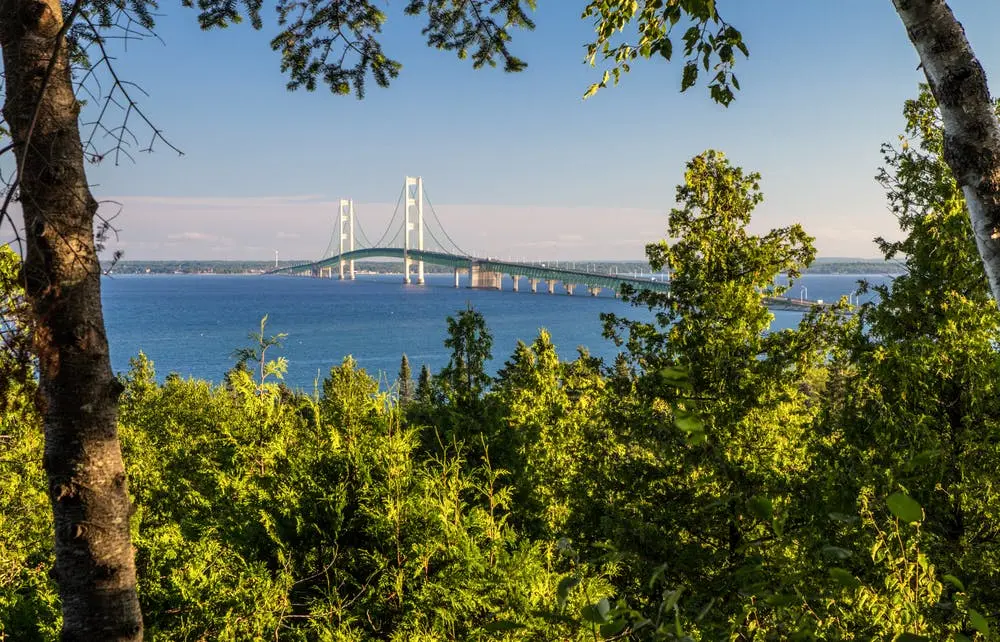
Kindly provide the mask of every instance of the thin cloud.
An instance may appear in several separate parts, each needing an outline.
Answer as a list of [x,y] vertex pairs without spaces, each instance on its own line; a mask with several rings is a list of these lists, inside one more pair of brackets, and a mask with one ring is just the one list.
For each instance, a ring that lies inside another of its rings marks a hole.
[[214,241],[218,239],[217,236],[200,232],[184,232],[180,233],[167,234],[167,238],[173,240],[202,241]]

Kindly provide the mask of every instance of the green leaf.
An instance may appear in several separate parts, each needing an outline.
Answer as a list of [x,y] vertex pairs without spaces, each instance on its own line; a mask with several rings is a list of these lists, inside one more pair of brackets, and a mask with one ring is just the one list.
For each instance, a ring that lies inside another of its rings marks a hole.
[[585,621],[597,624],[603,624],[608,623],[607,615],[610,611],[610,606],[607,599],[603,598],[595,604],[584,606],[581,610],[581,616]]
[[688,434],[695,433],[704,433],[704,424],[697,414],[689,411],[677,409],[674,414],[674,423],[677,428]]
[[661,382],[667,385],[682,387],[690,387],[690,374],[687,369],[677,366],[668,366],[659,370],[657,374]]
[[665,37],[660,42],[659,51],[660,55],[666,60],[669,61],[672,56],[672,42],[669,38]]
[[773,519],[773,505],[769,498],[762,496],[753,496],[748,503],[748,507],[751,513],[759,520],[768,522]]
[[942,577],[943,580],[951,584],[960,591],[964,592],[965,590],[964,584],[959,580],[956,576],[948,574],[944,574]]
[[768,605],[776,607],[787,606],[798,603],[802,601],[800,597],[794,594],[778,594],[767,596],[764,600]]
[[596,606],[598,612],[602,619],[607,619],[608,614],[610,611],[610,605],[609,601],[605,598],[601,598],[598,602]]
[[913,634],[909,633],[903,633],[895,638],[895,642],[929,642],[930,638],[923,636]]
[[969,608],[968,611],[970,622],[974,629],[985,636],[989,636],[990,629],[989,624],[986,618],[973,608]]
[[683,587],[671,591],[668,595],[667,598],[664,602],[662,610],[667,611],[675,607],[679,600],[681,594],[683,590]]
[[843,586],[849,588],[855,588],[860,586],[860,581],[851,573],[845,569],[837,567],[829,568],[829,575],[834,581]]
[[696,63],[688,61],[683,68],[681,88],[682,92],[694,85],[697,80],[698,70]]
[[847,559],[853,555],[852,551],[840,547],[832,546],[824,546],[821,550],[822,554],[841,560]]
[[484,628],[487,632],[503,632],[526,628],[525,625],[509,620],[500,620],[498,621],[492,622],[485,625]]
[[920,504],[904,493],[900,492],[896,492],[889,496],[886,500],[890,512],[896,517],[902,521],[909,523],[920,522],[923,518],[923,512]]
[[570,590],[580,584],[579,578],[572,576],[568,576],[561,579],[557,587],[558,603],[559,608],[563,607],[567,601]]
[[623,631],[629,622],[624,618],[618,618],[600,626],[600,632],[603,637],[612,637],[617,635]]

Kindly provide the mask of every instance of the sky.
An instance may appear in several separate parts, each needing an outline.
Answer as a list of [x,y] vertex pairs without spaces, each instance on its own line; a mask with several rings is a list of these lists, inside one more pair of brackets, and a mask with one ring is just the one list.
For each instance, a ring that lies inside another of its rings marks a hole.
[[[157,39],[117,47],[115,64],[120,77],[139,83],[141,109],[183,155],[160,143],[131,161],[108,158],[87,168],[104,215],[115,217],[118,236],[108,247],[123,250],[127,259],[227,259],[320,258],[332,233],[339,198],[354,198],[358,219],[370,237],[379,236],[389,221],[406,175],[420,175],[439,219],[460,248],[479,254],[537,260],[638,259],[646,243],[662,238],[686,160],[708,148],[724,151],[735,164],[761,173],[765,199],[751,226],[758,231],[799,222],[815,237],[820,256],[877,257],[873,237],[899,235],[875,176],[881,161],[880,144],[897,140],[903,126],[902,105],[923,79],[918,59],[889,0],[719,0],[720,13],[743,33],[751,56],[736,63],[741,89],[728,109],[711,102],[704,85],[679,93],[680,64],[651,60],[635,64],[622,83],[583,101],[584,90],[602,74],[582,61],[594,25],[580,18],[584,0],[540,0],[534,32],[517,32],[510,47],[530,65],[523,73],[507,74],[500,69],[473,70],[470,62],[426,46],[421,19],[402,15],[403,0],[386,0],[389,20],[381,40],[388,55],[404,63],[400,75],[387,90],[370,84],[364,101],[320,90],[289,92],[269,41],[275,31],[272,18],[259,33],[246,24],[221,31],[200,32],[193,10],[169,6],[158,19]],[[989,77],[1000,78],[1000,3],[981,0],[950,1]],[[135,135],[145,144],[151,132],[133,119]],[[80,120],[93,119],[93,103]]]

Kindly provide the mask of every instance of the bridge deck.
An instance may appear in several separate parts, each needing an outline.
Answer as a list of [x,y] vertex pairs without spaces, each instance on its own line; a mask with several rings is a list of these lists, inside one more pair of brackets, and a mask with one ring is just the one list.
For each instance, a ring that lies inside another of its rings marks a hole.
[[[669,281],[649,280],[633,277],[603,274],[539,265],[479,258],[431,251],[399,248],[366,248],[348,252],[318,261],[274,269],[266,274],[292,273],[318,270],[339,265],[343,261],[359,260],[370,258],[404,258],[407,254],[411,260],[460,269],[470,269],[474,263],[480,270],[544,281],[555,281],[570,285],[606,288],[619,292],[624,284],[638,290],[668,292],[670,288]],[[769,309],[807,312],[820,302],[782,297],[765,297],[764,301]]]

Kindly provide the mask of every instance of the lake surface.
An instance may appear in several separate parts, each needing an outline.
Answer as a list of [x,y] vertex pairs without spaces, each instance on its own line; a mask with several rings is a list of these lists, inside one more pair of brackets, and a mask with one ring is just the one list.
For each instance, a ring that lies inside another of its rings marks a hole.
[[[649,321],[650,312],[619,302],[607,292],[596,298],[576,290],[576,295],[531,293],[522,278],[520,292],[512,292],[507,279],[503,291],[475,290],[464,287],[455,290],[452,275],[427,275],[427,286],[404,285],[398,275],[358,276],[356,282],[284,276],[148,275],[106,277],[101,286],[114,371],[128,370],[128,361],[141,350],[154,361],[159,379],[171,372],[218,382],[233,364],[232,351],[248,344],[247,334],[258,329],[261,317],[268,315],[267,334],[286,333],[283,349],[267,353],[286,357],[290,363],[286,380],[290,385],[311,390],[314,382],[350,354],[372,375],[394,380],[402,353],[407,353],[415,374],[425,362],[435,372],[447,363],[445,318],[470,304],[483,314],[494,338],[492,371],[499,369],[512,353],[518,339],[529,343],[543,326],[548,329],[562,359],[573,359],[577,346],[586,346],[592,354],[610,361],[619,350],[601,335],[600,313],[609,312]],[[806,275],[789,294],[800,297],[804,285],[808,298],[832,301],[854,290],[859,276]],[[799,313],[776,311],[775,328],[790,327],[799,322]],[[880,283],[888,277],[866,277]]]

